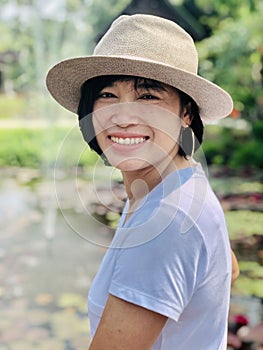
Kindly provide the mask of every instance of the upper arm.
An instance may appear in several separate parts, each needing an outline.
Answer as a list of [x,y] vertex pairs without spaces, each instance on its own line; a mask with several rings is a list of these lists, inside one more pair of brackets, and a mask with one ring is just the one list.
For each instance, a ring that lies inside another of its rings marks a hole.
[[239,273],[239,268],[237,259],[233,251],[231,249],[232,265],[232,278],[231,282],[232,286],[233,284],[238,277],[240,272]]
[[100,323],[90,346],[89,350],[103,350],[107,349],[122,350],[145,350],[150,349],[159,335],[167,319],[167,317],[116,297],[112,295],[109,295]]

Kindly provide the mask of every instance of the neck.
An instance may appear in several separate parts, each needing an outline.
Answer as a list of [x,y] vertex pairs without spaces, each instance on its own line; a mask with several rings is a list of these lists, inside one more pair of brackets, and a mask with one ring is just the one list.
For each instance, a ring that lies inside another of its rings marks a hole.
[[160,164],[154,166],[152,165],[136,171],[124,171],[122,172],[124,183],[128,197],[130,202],[130,206],[134,206],[144,197],[155,187],[168,175],[173,171],[189,167],[191,166],[191,160],[187,160],[184,158],[178,155],[174,161],[168,163],[164,161]]

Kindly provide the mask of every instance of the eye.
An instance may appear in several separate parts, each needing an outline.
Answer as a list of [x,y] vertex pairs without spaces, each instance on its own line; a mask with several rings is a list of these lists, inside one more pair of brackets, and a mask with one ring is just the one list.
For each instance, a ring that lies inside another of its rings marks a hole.
[[146,100],[156,100],[160,99],[156,96],[152,94],[148,93],[144,94],[139,97],[139,99]]
[[100,92],[97,97],[96,99],[104,99],[115,98],[117,97],[113,94],[109,92]]

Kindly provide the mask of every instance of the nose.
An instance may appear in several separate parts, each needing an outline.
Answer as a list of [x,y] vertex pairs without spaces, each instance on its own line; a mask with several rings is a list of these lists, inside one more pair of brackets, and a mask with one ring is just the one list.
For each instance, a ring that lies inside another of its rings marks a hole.
[[114,105],[114,110],[112,114],[111,120],[113,124],[125,128],[131,125],[134,125],[139,124],[139,118],[137,109],[135,105],[135,103],[120,103]]

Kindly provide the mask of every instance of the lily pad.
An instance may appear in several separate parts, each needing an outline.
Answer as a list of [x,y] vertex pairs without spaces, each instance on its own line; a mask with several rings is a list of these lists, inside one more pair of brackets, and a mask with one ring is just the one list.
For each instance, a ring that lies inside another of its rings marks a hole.
[[236,281],[233,287],[233,293],[239,295],[252,295],[256,296],[260,298],[263,298],[263,280],[254,280],[245,276],[241,275]]
[[27,321],[30,325],[34,325],[35,326],[47,323],[49,321],[50,315],[47,311],[39,309],[34,309],[36,310],[29,309],[27,312]]
[[36,349],[35,344],[32,343],[32,342],[21,340],[23,341],[19,341],[13,342],[12,343],[8,349],[13,350],[34,350]]
[[54,313],[51,318],[51,322],[52,328],[57,337],[64,340],[73,339],[77,339],[81,335],[88,334],[89,329],[88,324],[88,320],[80,318],[75,312],[74,309],[68,309],[60,312]]
[[49,333],[48,330],[42,327],[35,327],[33,328],[29,328],[26,333],[25,336],[25,340],[27,340],[33,342],[39,341],[40,339],[44,339],[49,337]]
[[35,300],[37,304],[45,306],[46,305],[50,304],[53,300],[54,299],[52,294],[46,293],[42,293],[44,294],[38,294],[35,298]]
[[82,296],[78,294],[72,293],[67,293],[60,295],[60,296],[58,300],[57,305],[62,308],[68,308],[73,307],[83,309],[83,305],[86,305],[86,299]]
[[263,235],[263,217],[262,213],[245,210],[240,210],[236,211],[226,211],[225,214],[228,229],[229,233],[230,239],[235,239],[241,236],[249,236],[255,234]]
[[[40,350],[46,350],[50,349],[59,350],[64,350],[65,348],[64,341],[60,339],[51,338],[49,339],[44,339],[40,342],[36,344],[38,345],[35,347],[35,349]],[[88,348],[84,349],[86,350]]]
[[262,279],[262,290],[263,288],[263,266],[259,265],[257,262],[251,261],[240,261],[239,264],[239,266],[241,273],[246,274],[251,278],[254,279]]

